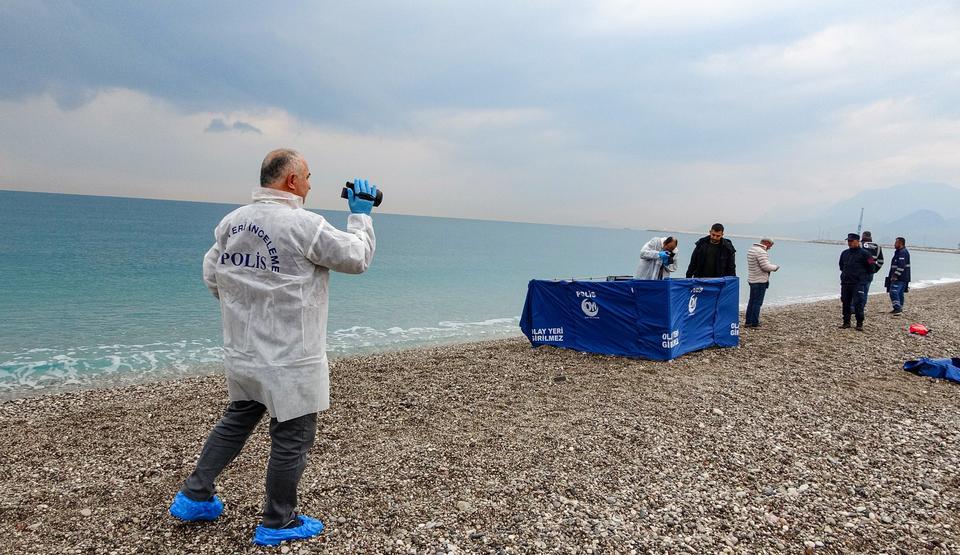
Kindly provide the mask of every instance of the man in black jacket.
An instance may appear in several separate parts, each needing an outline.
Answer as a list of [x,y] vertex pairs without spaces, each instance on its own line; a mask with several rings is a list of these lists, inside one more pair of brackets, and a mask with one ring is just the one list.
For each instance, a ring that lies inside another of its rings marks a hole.
[[877,243],[873,242],[872,233],[869,231],[863,231],[861,235],[861,247],[873,258],[874,262],[866,287],[867,292],[869,295],[869,289],[873,280],[873,274],[878,273],[884,263],[884,255],[881,246]]
[[716,222],[711,228],[709,235],[698,240],[692,253],[690,263],[686,273],[686,278],[711,278],[729,276],[735,276],[735,249],[731,241],[723,238],[724,226]]
[[856,316],[856,331],[863,331],[864,310],[867,299],[867,288],[872,275],[873,259],[867,251],[861,247],[859,234],[849,233],[847,239],[848,249],[842,252],[839,261],[841,288],[841,295],[843,322],[841,328],[851,328],[851,312]]

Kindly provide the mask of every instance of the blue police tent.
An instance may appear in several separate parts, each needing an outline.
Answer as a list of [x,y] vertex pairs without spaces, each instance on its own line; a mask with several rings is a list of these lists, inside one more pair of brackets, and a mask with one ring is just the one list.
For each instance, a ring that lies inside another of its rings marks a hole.
[[596,353],[660,360],[670,360],[686,353],[714,346],[730,347],[739,345],[739,280],[735,277],[706,279],[635,280],[613,281],[558,281],[530,280],[520,324],[521,329],[533,346],[548,345]]

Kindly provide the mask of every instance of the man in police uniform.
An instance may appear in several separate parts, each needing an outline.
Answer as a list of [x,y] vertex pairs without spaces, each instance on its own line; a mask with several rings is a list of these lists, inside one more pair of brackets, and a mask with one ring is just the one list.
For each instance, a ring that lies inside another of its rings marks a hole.
[[296,513],[297,487],[315,437],[317,413],[329,407],[328,365],[325,351],[329,270],[357,274],[367,270],[375,251],[375,238],[370,214],[377,188],[358,178],[348,196],[350,212],[346,232],[334,228],[321,215],[302,209],[311,186],[309,165],[297,151],[282,149],[268,153],[261,166],[260,188],[253,193],[253,202],[228,214],[215,229],[215,242],[203,258],[203,281],[221,303],[226,373],[230,404],[207,439],[196,466],[173,501],[169,513],[184,521],[214,520],[223,512],[223,503],[215,493],[214,480],[237,455],[263,415],[269,411],[271,440],[262,523],[257,528],[252,542],[263,546],[316,536],[324,530],[321,521]]
[[856,319],[856,330],[863,332],[863,326],[869,281],[872,277],[872,268],[875,261],[866,250],[861,247],[859,234],[849,233],[847,239],[848,248],[842,252],[839,261],[841,288],[841,297],[843,322],[841,328],[850,328],[852,314]]

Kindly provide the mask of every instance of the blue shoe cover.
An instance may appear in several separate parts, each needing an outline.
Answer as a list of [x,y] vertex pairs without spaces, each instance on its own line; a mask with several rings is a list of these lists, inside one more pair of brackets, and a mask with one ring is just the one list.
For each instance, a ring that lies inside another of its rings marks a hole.
[[275,546],[284,541],[298,540],[307,539],[321,534],[324,529],[323,523],[319,520],[303,515],[298,515],[300,525],[296,527],[279,529],[273,528],[268,528],[261,525],[257,527],[252,543],[263,546]]
[[224,506],[221,500],[215,495],[212,500],[203,502],[190,499],[181,492],[178,492],[171,505],[169,511],[171,515],[181,520],[190,522],[197,521],[212,521],[218,518],[223,512]]

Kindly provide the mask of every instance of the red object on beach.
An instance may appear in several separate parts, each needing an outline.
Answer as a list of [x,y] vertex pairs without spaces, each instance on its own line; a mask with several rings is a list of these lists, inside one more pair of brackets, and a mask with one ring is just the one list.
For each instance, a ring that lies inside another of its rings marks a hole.
[[909,327],[909,331],[911,334],[926,335],[929,333],[928,328],[922,324],[915,323]]

